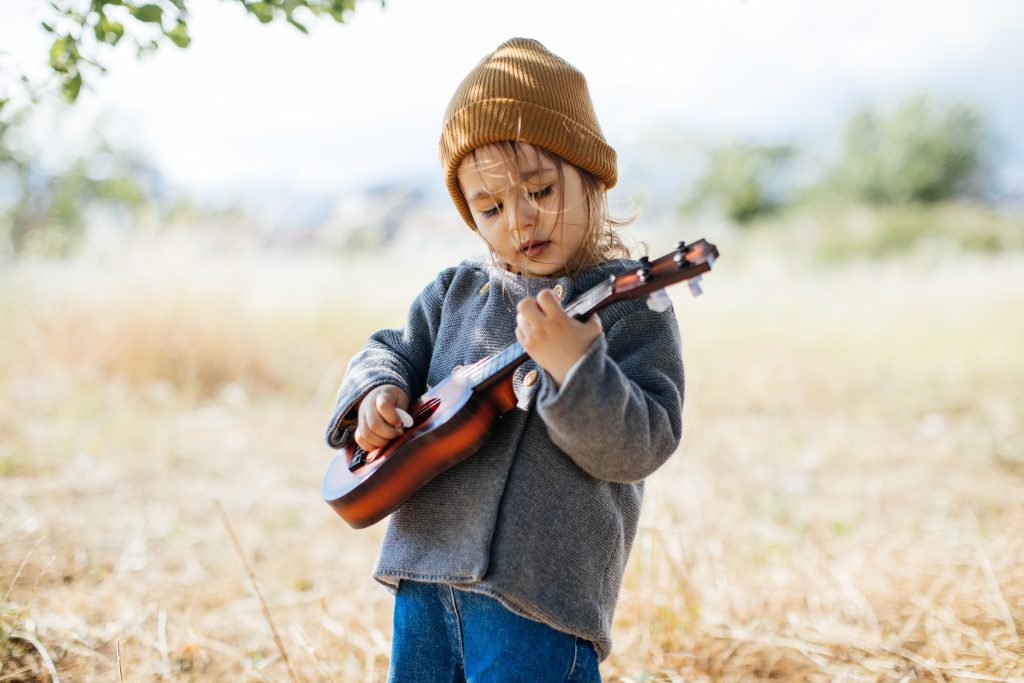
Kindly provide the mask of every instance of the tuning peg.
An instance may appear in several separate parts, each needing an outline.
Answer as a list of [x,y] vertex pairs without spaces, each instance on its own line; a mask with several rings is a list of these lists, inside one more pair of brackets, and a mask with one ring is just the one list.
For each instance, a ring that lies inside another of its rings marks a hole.
[[676,247],[673,259],[677,266],[682,266],[686,261],[686,257],[687,249],[685,241],[681,241],[676,242]]
[[642,282],[646,282],[650,275],[650,266],[649,257],[645,256],[641,256],[639,259],[641,266],[636,272],[637,276]]
[[691,292],[694,297],[702,295],[702,290],[700,283],[701,279],[703,278],[699,275],[692,278],[687,281]]

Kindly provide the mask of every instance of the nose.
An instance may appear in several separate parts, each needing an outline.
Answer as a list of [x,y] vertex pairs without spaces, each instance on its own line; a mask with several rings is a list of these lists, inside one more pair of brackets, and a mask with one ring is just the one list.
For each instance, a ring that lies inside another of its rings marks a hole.
[[506,215],[508,222],[508,227],[514,235],[528,235],[535,226],[538,208],[535,201],[525,192],[518,192],[514,201],[509,202],[506,209]]

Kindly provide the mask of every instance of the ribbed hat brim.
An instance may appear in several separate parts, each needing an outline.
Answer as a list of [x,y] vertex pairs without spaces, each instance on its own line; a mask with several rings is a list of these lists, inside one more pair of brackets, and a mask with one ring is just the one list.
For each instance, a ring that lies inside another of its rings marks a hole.
[[616,152],[601,138],[558,112],[530,103],[501,98],[494,98],[473,103],[454,113],[441,139],[442,155],[449,160],[446,179],[447,187],[459,211],[470,226],[475,226],[470,210],[458,182],[457,173],[462,160],[474,149],[489,144],[508,141],[523,141],[522,130],[530,131],[529,143],[547,150],[575,166],[588,169],[610,189],[617,182]]

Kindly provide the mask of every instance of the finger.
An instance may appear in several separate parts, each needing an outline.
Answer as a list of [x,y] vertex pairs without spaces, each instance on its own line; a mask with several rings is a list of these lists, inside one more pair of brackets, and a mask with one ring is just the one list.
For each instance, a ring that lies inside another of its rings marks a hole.
[[407,394],[400,389],[396,387],[394,390],[394,394],[396,398],[395,404],[397,408],[404,410],[408,410],[409,404],[409,398]]
[[542,325],[546,317],[534,298],[520,302],[517,315],[517,324],[521,321],[527,327]]
[[396,427],[391,424],[379,413],[376,412],[369,415],[365,426],[367,431],[379,438],[389,441],[401,435],[403,431],[400,427]]
[[355,440],[358,446],[364,450],[369,451],[385,446],[388,441],[360,427],[355,434]]
[[529,297],[519,302],[517,306],[517,312],[520,314],[530,316],[536,316],[540,314],[541,310],[536,298],[532,297]]
[[381,448],[389,444],[393,439],[389,438],[373,432],[367,429],[364,433],[364,440],[370,447],[365,450],[372,450],[377,448]]
[[541,291],[537,298],[537,302],[538,306],[543,313],[548,316],[552,316],[565,315],[560,301],[551,290],[546,289]]
[[396,405],[395,396],[389,393],[382,393],[377,396],[375,403],[378,413],[388,424],[397,429],[402,427],[402,419],[396,411],[397,403]]
[[603,325],[601,319],[597,314],[592,314],[585,324],[585,325],[595,331],[599,333],[603,332]]
[[527,332],[535,328],[535,324],[525,316],[520,314],[516,316],[517,331],[522,331]]

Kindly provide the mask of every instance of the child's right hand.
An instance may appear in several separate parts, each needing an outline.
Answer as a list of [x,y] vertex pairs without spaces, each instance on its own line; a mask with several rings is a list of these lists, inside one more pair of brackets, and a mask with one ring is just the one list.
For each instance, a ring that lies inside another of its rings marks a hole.
[[389,442],[403,433],[402,420],[396,409],[407,410],[409,402],[408,395],[399,387],[392,385],[382,385],[368,392],[361,402],[358,411],[358,422],[354,437],[357,445],[368,452],[384,446]]

